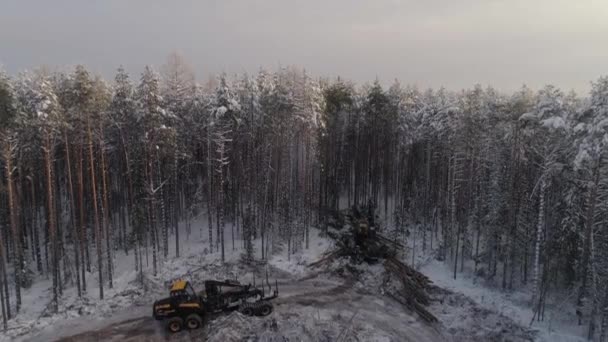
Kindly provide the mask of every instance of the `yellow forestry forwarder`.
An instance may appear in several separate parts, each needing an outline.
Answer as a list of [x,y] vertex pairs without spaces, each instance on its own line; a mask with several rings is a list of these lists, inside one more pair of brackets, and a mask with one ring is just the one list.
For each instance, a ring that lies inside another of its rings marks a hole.
[[[196,293],[189,282],[184,280],[178,280],[170,287],[170,296],[154,302],[153,307],[153,315],[156,320],[161,320],[166,322],[168,330],[174,333],[180,331],[185,327],[189,329],[199,329],[203,324],[203,320],[207,314],[239,310],[242,314],[249,315],[268,316],[274,308],[269,301],[278,297],[278,284],[275,280],[275,288],[271,295],[265,296],[264,286],[260,289],[250,284],[244,285],[232,280],[219,281],[213,280],[205,281],[205,290],[200,292]],[[268,288],[272,288],[267,280]]]

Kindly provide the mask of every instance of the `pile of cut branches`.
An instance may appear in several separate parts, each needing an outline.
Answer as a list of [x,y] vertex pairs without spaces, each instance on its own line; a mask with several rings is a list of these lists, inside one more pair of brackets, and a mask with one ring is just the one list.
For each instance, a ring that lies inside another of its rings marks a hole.
[[[433,323],[438,321],[436,317],[425,308],[430,305],[431,299],[429,291],[435,288],[430,279],[425,275],[397,259],[397,251],[405,247],[398,242],[391,240],[380,234],[379,229],[374,229],[370,232],[369,227],[363,226],[364,232],[361,231],[361,216],[354,215],[349,211],[333,213],[332,222],[343,222],[345,226],[332,228],[328,235],[336,241],[336,248],[308,266],[309,267],[320,267],[329,265],[339,258],[347,259],[352,263],[361,264],[362,262],[373,263],[383,260],[383,265],[387,273],[392,279],[396,280],[399,285],[391,287],[386,293],[390,297],[421,316],[426,322]],[[364,221],[366,225],[370,221]]]
[[394,257],[385,259],[384,266],[388,273],[400,280],[402,288],[394,293],[389,291],[387,295],[416,313],[417,312],[426,322],[433,323],[439,320],[425,308],[431,303],[431,298],[427,291],[435,288],[430,279],[422,273],[403,263]]

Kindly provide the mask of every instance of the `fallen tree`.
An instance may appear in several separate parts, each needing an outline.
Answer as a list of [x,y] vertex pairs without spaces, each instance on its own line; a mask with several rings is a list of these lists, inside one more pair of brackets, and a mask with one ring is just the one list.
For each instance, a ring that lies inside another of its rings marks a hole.
[[384,265],[385,269],[395,277],[401,281],[402,289],[395,294],[388,292],[389,296],[398,302],[411,310],[416,312],[426,321],[430,323],[438,322],[438,319],[424,307],[430,305],[431,298],[427,291],[434,289],[432,282],[428,277],[393,257],[386,259]]

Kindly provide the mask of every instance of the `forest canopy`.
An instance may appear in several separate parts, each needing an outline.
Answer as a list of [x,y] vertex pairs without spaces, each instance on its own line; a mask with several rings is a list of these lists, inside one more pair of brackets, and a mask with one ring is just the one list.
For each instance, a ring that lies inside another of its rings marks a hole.
[[[242,237],[245,260],[265,260],[279,245],[291,253],[308,247],[310,226],[324,227],[329,212],[348,206],[373,204],[383,217],[391,234],[422,240],[422,248],[438,247],[438,258],[452,263],[455,277],[466,261],[473,261],[476,273],[506,290],[532,285],[535,303],[541,303],[546,292],[576,287],[579,310],[605,316],[608,305],[608,236],[605,225],[608,219],[608,77],[597,78],[589,95],[581,97],[549,85],[535,92],[525,86],[511,95],[477,85],[465,90],[420,89],[395,82],[386,89],[377,81],[362,86],[340,79],[313,78],[297,67],[230,76],[223,74],[205,85],[198,84],[191,69],[179,55],[171,55],[159,74],[149,65],[137,78],[120,68],[111,82],[78,65],[68,73],[39,70],[10,76],[0,71],[0,290],[4,320],[11,318],[11,302],[19,311],[22,288],[31,286],[39,274],[51,277],[53,304],[56,309],[65,287],[76,287],[79,296],[92,296],[93,287],[102,299],[104,288],[111,287],[116,252],[132,255],[139,273],[156,272],[159,261],[169,258],[170,243],[179,257],[179,222],[185,222],[189,233],[191,220],[202,215],[208,220],[208,243],[201,252],[228,249],[227,223]],[[97,272],[99,284],[86,284],[86,273]],[[151,271],[142,260],[148,249],[152,256]],[[251,241],[262,240],[258,251]]]

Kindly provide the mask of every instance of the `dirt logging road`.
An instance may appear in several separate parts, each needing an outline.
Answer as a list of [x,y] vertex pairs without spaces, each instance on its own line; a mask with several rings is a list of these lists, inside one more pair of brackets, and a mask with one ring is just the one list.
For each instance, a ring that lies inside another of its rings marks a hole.
[[[279,337],[292,341],[334,341],[338,338],[345,341],[353,340],[357,335],[360,341],[371,341],[381,337],[390,338],[383,340],[432,342],[445,340],[437,329],[428,326],[413,314],[406,312],[402,306],[379,293],[355,287],[356,280],[351,278],[341,279],[320,275],[299,279],[284,279],[279,282],[280,297],[273,301],[274,313],[267,317],[247,317],[235,312],[207,318],[203,329],[170,334],[161,322],[156,321],[149,315],[132,318],[109,324],[101,328],[58,339],[63,342],[83,341],[221,341],[274,340]],[[143,308],[134,311],[142,312]]]

